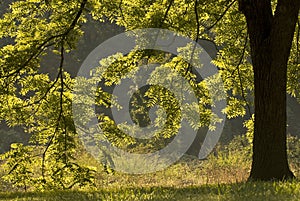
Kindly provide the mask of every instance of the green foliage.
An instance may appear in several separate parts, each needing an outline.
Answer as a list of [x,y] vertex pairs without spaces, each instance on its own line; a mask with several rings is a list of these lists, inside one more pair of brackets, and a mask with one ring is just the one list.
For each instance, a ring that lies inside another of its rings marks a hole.
[[300,54],[299,56],[300,48],[300,39],[299,41],[300,35],[300,18],[299,16],[298,22],[296,26],[296,29],[293,42],[292,45],[292,50],[290,54],[290,57],[288,65],[288,74],[287,91],[292,97],[296,97],[299,103],[300,101],[300,93],[299,89],[300,87],[299,83],[300,71]]
[[41,157],[42,147],[32,146],[25,146],[19,143],[11,144],[11,150],[0,157],[6,162],[1,167],[8,172],[3,177],[4,180],[12,183],[14,187],[20,187],[26,190],[64,189],[69,189],[75,186],[93,185],[94,174],[94,170],[88,167],[82,166],[72,161],[65,161],[66,157],[54,151],[48,151],[55,156],[45,158]]
[[33,168],[33,164],[36,162],[32,158],[30,153],[33,151],[34,147],[30,146],[24,146],[21,144],[17,144],[17,143],[11,145],[11,151],[8,152],[2,155],[1,160],[3,160],[7,158],[9,158],[9,160],[4,164],[4,168],[10,171],[9,172],[9,173],[2,178],[10,182],[17,187],[24,187],[25,190],[29,187],[33,185],[33,174],[32,170]]
[[[23,126],[27,132],[31,133],[30,145],[12,144],[11,150],[2,156],[7,174],[4,179],[11,182],[16,186],[21,186],[26,189],[31,187],[38,190],[55,188],[66,189],[77,185],[81,186],[93,183],[93,169],[78,165],[73,156],[78,146],[71,111],[71,89],[73,81],[67,72],[64,72],[64,57],[70,50],[75,48],[77,41],[82,34],[78,24],[84,22],[84,16],[77,13],[82,13],[81,1],[73,1],[67,4],[62,1],[53,1],[49,4],[39,1],[17,1],[11,4],[10,9],[0,20],[0,36],[14,38],[14,43],[2,47],[0,51],[1,58],[0,63],[1,68],[0,75],[1,85],[0,94],[1,98],[0,102],[1,106],[0,119],[6,121],[9,126]],[[41,57],[46,54],[48,48],[60,56],[60,64],[57,64],[57,75],[53,81],[48,74],[39,73]]]
[[288,159],[291,166],[296,175],[300,175],[300,140],[299,138],[294,136],[288,135],[287,140],[287,145]]

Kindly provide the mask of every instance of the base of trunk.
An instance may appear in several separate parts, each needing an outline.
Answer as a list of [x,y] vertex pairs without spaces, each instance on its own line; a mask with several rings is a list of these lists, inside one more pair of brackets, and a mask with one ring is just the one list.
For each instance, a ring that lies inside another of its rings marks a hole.
[[251,173],[248,179],[248,181],[286,181],[296,179],[296,178],[293,173],[289,170],[287,170],[287,171],[283,173],[279,173],[279,174],[275,176],[273,174],[271,177],[271,175],[260,172],[256,173]]

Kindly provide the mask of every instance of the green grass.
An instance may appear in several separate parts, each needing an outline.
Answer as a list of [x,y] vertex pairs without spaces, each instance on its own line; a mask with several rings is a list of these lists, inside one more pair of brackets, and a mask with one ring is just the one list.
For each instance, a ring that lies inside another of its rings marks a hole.
[[146,187],[140,188],[138,187],[130,188],[100,189],[96,191],[53,191],[49,192],[7,193],[0,193],[0,200],[18,201],[41,200],[49,201],[76,200],[84,201],[87,200],[93,200],[97,201],[102,200],[121,201],[134,200],[138,201],[143,200],[163,201],[174,200],[192,200],[196,201],[205,200],[250,200],[256,201],[267,200],[282,200],[286,201],[291,200],[300,200],[300,182],[288,182],[284,183],[280,182],[256,182],[246,183],[224,184],[220,184],[184,187],[185,188],[177,187]]
[[[66,200],[79,201],[92,200],[99,201],[103,200],[108,201],[113,201],[148,200],[159,201],[178,200],[183,201],[187,200],[200,201],[219,200],[234,201],[239,200],[243,201],[247,200],[260,201],[265,200],[269,201],[276,200],[300,200],[300,181],[276,182],[246,182],[249,175],[251,162],[251,156],[248,148],[239,146],[239,138],[223,151],[217,147],[215,155],[212,154],[207,160],[199,160],[195,157],[185,156],[176,163],[164,170],[152,173],[140,175],[133,175],[120,173],[108,174],[104,173],[100,164],[87,153],[79,153],[79,157],[82,163],[87,163],[91,166],[96,167],[97,171],[95,179],[95,187],[87,187],[83,189],[77,188],[65,191],[57,190],[39,192],[29,188],[27,193],[23,189],[14,187],[10,184],[0,179],[0,201],[4,200],[13,201],[62,201]],[[291,168],[298,178],[300,178],[299,157],[299,149],[292,149],[300,147],[298,141],[289,150],[289,155]],[[5,173],[0,169],[0,176]]]

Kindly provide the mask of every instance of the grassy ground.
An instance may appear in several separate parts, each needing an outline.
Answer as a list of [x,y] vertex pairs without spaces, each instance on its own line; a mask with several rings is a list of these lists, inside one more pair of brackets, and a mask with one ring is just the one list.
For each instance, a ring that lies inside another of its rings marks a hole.
[[[33,200],[42,201],[58,201],[69,200],[76,201],[93,200],[97,201],[104,200],[118,201],[143,200],[151,200],[155,201],[164,200],[192,200],[196,201],[205,200],[251,200],[255,201],[268,200],[300,200],[300,181],[280,182],[246,182],[249,175],[251,162],[251,151],[246,147],[239,146],[239,139],[223,150],[217,150],[206,160],[199,160],[195,157],[185,156],[175,164],[164,170],[149,174],[139,175],[132,175],[119,173],[107,174],[101,171],[101,166],[86,153],[79,153],[83,163],[89,162],[89,165],[99,167],[95,179],[95,187],[90,187],[83,189],[74,189],[71,191],[63,191],[57,190],[41,192],[25,192],[21,189],[17,189],[0,179],[0,201],[4,200],[15,201],[29,201]],[[299,151],[295,149],[289,149],[290,164],[294,173],[299,179]],[[292,146],[296,148],[300,145],[297,143]]]
[[143,200],[152,200],[156,201],[163,200],[192,200],[196,201],[205,200],[244,200],[242,201],[251,200],[255,201],[268,200],[282,200],[286,201],[291,200],[300,200],[300,182],[276,183],[270,183],[256,182],[254,183],[243,183],[211,185],[180,187],[148,187],[138,188],[140,187],[128,188],[102,189],[95,191],[58,191],[38,193],[0,193],[0,200],[20,200],[24,201],[35,200],[40,201],[44,200],[47,201],[78,200],[82,201],[89,200],[93,200],[97,201],[102,200],[110,200],[114,201],[121,200],[134,200],[138,201]]

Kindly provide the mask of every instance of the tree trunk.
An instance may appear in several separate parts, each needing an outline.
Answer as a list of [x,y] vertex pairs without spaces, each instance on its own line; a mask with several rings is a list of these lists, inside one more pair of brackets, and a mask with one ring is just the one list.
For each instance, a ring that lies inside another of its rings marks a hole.
[[287,72],[287,65],[296,23],[298,16],[300,0],[279,0],[274,15],[272,12],[270,0],[239,0],[239,9],[242,11],[246,18],[251,50],[251,55],[254,72],[255,102],[255,117],[254,128],[253,151],[253,158],[251,171],[249,180],[282,180],[295,177],[289,168],[287,158],[286,133],[287,116],[286,115],[286,94]]

